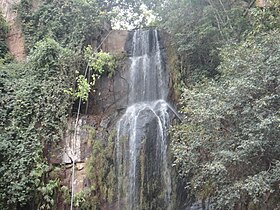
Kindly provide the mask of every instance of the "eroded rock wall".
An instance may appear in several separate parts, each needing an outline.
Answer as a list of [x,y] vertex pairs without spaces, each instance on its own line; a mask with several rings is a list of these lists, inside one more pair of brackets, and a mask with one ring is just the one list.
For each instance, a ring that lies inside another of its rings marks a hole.
[[259,7],[265,7],[269,6],[269,4],[268,0],[256,0],[256,5]]
[[20,2],[20,0],[0,0],[0,8],[2,12],[4,17],[8,23],[9,27],[9,31],[7,37],[7,43],[10,53],[14,56],[16,60],[21,61],[25,60],[26,56],[24,46],[24,39],[23,34],[21,30],[21,26],[17,20],[17,13],[14,6]]
[[104,40],[102,44],[102,50],[106,52],[109,52],[114,54],[118,54],[126,52],[126,42],[129,32],[130,31],[122,30],[113,30],[108,33],[108,34],[104,39]]

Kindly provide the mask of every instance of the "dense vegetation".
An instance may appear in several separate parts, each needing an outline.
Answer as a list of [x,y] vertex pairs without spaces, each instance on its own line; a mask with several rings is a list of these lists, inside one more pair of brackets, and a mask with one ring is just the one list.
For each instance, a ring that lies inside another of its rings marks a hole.
[[107,17],[98,6],[95,1],[41,1],[39,8],[34,10],[32,6],[32,1],[28,0],[23,0],[18,7],[23,25],[23,31],[25,35],[25,41],[28,50],[32,49],[35,43],[45,37],[53,38],[63,46],[68,47],[74,50],[79,51],[85,46],[98,39],[104,29]]
[[[184,119],[182,123],[173,126],[171,130],[171,145],[175,166],[181,176],[186,181],[190,196],[203,201],[210,199],[214,209],[242,209],[246,210],[279,209],[280,159],[279,129],[280,115],[279,111],[280,25],[280,5],[278,1],[270,1],[269,7],[259,9],[251,0],[170,0],[166,1],[148,0],[117,0],[113,1],[93,0],[41,0],[37,5],[31,0],[22,0],[17,7],[23,29],[28,57],[26,62],[20,64],[10,61],[5,40],[8,28],[0,13],[0,209],[54,209],[56,193],[60,190],[67,193],[65,200],[69,199],[69,189],[59,189],[59,179],[54,169],[48,165],[49,158],[48,153],[49,147],[59,142],[65,129],[67,117],[71,114],[71,108],[77,97],[86,100],[90,86],[83,75],[87,65],[94,71],[91,79],[92,85],[101,73],[111,74],[114,67],[114,60],[102,52],[93,56],[94,50],[87,46],[94,43],[98,45],[111,28],[111,23],[122,16],[128,23],[144,27],[148,26],[146,12],[152,10],[156,20],[152,24],[169,32],[178,62],[173,67],[178,73],[181,94],[180,107]],[[111,157],[113,150],[112,142],[105,144],[98,139],[93,143],[93,155],[88,168],[88,176],[93,186],[77,196],[75,201],[77,206],[86,209],[93,209],[113,198],[112,186],[115,182]],[[129,17],[132,12],[137,15]]]
[[[52,199],[47,196],[52,196],[52,188],[48,191],[44,188],[49,187],[45,173],[48,168],[46,161],[43,154],[48,152],[48,145],[59,140],[60,140],[65,123],[70,100],[68,95],[64,93],[64,89],[70,86],[73,81],[73,73],[76,64],[72,62],[72,55],[69,50],[61,48],[58,43],[51,39],[46,39],[37,43],[34,51],[29,57],[29,61],[25,64],[10,64],[1,66],[1,102],[0,106],[1,114],[0,157],[1,161],[0,168],[1,174],[0,183],[1,187],[0,194],[1,196],[0,209],[8,209],[21,208],[29,202],[29,208],[36,204],[51,205]],[[39,208],[42,206],[33,206],[33,208]]]
[[280,27],[280,12],[278,2],[272,2],[268,8],[257,8],[242,1],[202,1],[183,1],[169,2],[173,9],[165,8],[164,26],[174,37],[174,44],[177,48],[182,63],[181,68],[182,80],[186,83],[182,89],[181,103],[181,112],[185,117],[183,123],[172,127],[172,148],[175,159],[174,163],[180,173],[187,181],[187,188],[196,198],[204,202],[211,198],[213,209],[278,209],[280,204],[277,200],[279,196],[280,171],[279,164],[280,159],[279,152],[279,123],[280,119],[279,106],[279,85],[280,53],[279,49]]

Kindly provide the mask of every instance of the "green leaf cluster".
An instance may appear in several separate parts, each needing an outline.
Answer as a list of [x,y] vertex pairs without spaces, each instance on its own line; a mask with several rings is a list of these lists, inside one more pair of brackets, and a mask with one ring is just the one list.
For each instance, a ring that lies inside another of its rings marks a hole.
[[109,53],[101,51],[99,52],[94,52],[91,46],[89,46],[85,48],[84,52],[84,56],[88,63],[88,67],[93,71],[92,76],[93,82],[92,80],[92,85],[94,85],[96,81],[100,76],[105,74],[109,76],[110,77],[112,76],[117,65],[117,62],[115,57]]
[[74,92],[73,88],[70,88],[66,90],[64,90],[64,92],[72,96],[74,96],[75,99],[80,99],[84,102],[88,100],[88,96],[91,89],[91,86],[87,79],[82,75],[78,75],[80,76],[76,77],[77,87],[75,91]]
[[114,57],[108,53],[102,51],[95,53],[94,52],[91,46],[88,46],[85,50],[85,58],[88,62],[89,67],[93,70],[95,74],[100,75],[104,74],[105,72],[109,73],[113,71],[114,70],[116,66],[116,62]]
[[87,65],[87,75],[90,75],[91,79],[87,79],[84,75],[79,75],[76,79],[76,83],[77,88],[74,92],[73,88],[66,89],[65,92],[75,97],[75,98],[79,98],[84,102],[88,100],[88,97],[92,87],[95,85],[97,79],[99,78],[106,73],[110,77],[112,76],[116,67],[116,60],[113,56],[108,53],[102,52],[94,53],[92,48],[93,47],[89,46],[85,48],[84,53],[84,57],[88,64]]

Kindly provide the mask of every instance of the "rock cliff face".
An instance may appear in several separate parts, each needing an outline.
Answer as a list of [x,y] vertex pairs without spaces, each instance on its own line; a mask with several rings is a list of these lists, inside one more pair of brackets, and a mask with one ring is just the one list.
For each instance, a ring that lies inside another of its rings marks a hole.
[[268,0],[257,0],[256,2],[257,6],[261,7],[265,7],[269,6]]
[[0,8],[2,12],[4,17],[8,23],[9,25],[9,30],[7,38],[7,43],[9,50],[14,57],[19,61],[23,61],[26,57],[24,47],[24,39],[23,35],[21,31],[21,27],[17,20],[17,14],[15,10],[14,9],[15,5],[21,1],[19,0],[0,0]]
[[[117,196],[117,178],[116,174],[111,177],[111,172],[115,174],[118,169],[116,157],[117,149],[116,143],[117,139],[117,123],[124,114],[130,103],[131,84],[129,70],[132,62],[131,57],[133,38],[133,33],[128,31],[111,31],[103,43],[102,50],[115,54],[118,60],[118,66],[111,78],[105,75],[98,80],[95,86],[95,90],[91,93],[88,103],[82,105],[82,114],[78,121],[77,132],[76,138],[74,138],[75,114],[69,119],[68,128],[64,138],[61,142],[60,147],[55,146],[51,151],[49,158],[50,163],[54,165],[64,165],[66,166],[63,172],[63,180],[62,184],[70,188],[71,178],[71,164],[73,145],[76,161],[76,166],[74,182],[74,192],[77,194],[87,187],[98,184],[92,182],[89,177],[92,176],[88,169],[92,163],[92,158],[99,159],[99,154],[93,152],[96,142],[100,140],[106,149],[110,138],[113,142],[113,148],[109,155],[106,155],[106,164],[109,164],[109,167],[104,165],[108,170],[104,177],[105,182],[111,182],[111,184],[102,183],[109,189],[106,191],[112,191],[112,197],[111,201],[105,201],[100,205],[107,209],[116,209],[126,203],[119,204],[120,200]],[[157,123],[151,123],[151,127],[147,123],[147,135],[151,137],[151,141],[147,143],[145,151],[150,151],[147,155],[143,155],[146,159],[153,156],[153,147],[148,145],[153,145],[154,138],[152,137],[157,129],[152,126]],[[167,89],[166,99],[172,102],[172,76],[165,83]],[[181,203],[185,200],[184,196],[177,198],[175,194],[169,194],[171,200],[172,198],[175,203]],[[167,40],[164,33],[160,33],[160,42],[164,45]],[[164,66],[169,61],[165,59],[170,56],[165,54],[165,50],[162,50],[164,61]],[[98,173],[104,169],[93,166],[93,173]],[[151,167],[158,168],[155,161],[153,164],[147,163],[147,167]],[[157,188],[158,192],[154,192],[162,196],[162,189]],[[173,190],[177,190],[181,187],[175,183]],[[62,204],[58,209],[64,209]],[[98,177],[103,176],[102,174],[97,174]],[[98,157],[92,157],[96,154]],[[148,184],[148,180],[144,182]],[[103,186],[98,186],[102,189]]]
[[113,30],[109,32],[104,41],[102,45],[102,50],[106,52],[109,52],[115,54],[125,53],[126,51],[126,42],[128,37],[129,31],[123,30]]

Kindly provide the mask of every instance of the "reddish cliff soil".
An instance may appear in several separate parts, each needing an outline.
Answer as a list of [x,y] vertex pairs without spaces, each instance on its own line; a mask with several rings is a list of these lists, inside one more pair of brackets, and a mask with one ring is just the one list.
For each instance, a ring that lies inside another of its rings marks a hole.
[[0,0],[0,8],[2,12],[4,17],[8,23],[10,29],[7,36],[7,43],[9,50],[14,57],[15,55],[16,60],[21,61],[25,60],[26,55],[25,54],[24,43],[24,39],[23,34],[22,34],[20,25],[17,21],[17,14],[15,10],[14,9],[14,5],[18,3],[20,1],[18,0]]

